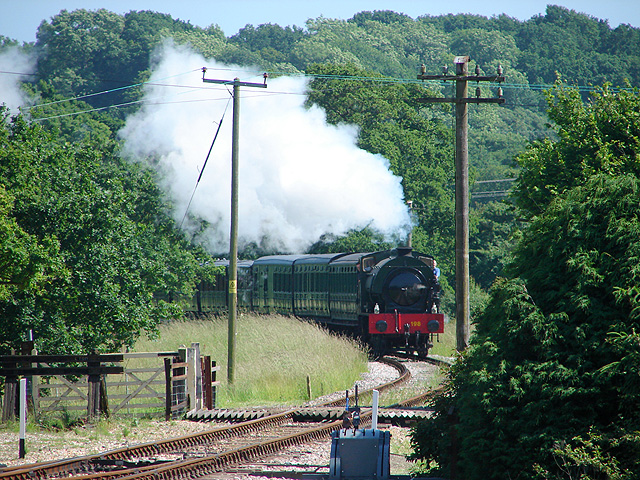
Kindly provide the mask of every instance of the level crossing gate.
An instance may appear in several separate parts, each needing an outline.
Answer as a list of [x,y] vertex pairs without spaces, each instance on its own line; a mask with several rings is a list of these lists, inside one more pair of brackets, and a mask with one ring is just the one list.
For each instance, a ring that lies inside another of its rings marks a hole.
[[36,415],[46,412],[86,410],[88,417],[114,414],[163,416],[167,419],[179,417],[189,410],[204,408],[214,408],[217,387],[216,374],[218,368],[210,357],[200,355],[199,344],[193,343],[190,348],[182,348],[175,352],[155,352],[87,355],[39,355],[34,351],[29,355],[16,355],[0,356],[0,376],[5,376],[5,391],[2,404],[2,423],[15,417],[17,410],[17,386],[19,377],[27,377],[29,381],[29,406]]

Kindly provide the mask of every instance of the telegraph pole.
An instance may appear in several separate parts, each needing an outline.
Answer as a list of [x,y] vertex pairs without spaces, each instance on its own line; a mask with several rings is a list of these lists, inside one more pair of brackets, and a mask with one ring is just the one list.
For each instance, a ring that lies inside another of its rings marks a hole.
[[[447,75],[447,67],[443,67],[443,75],[427,75],[423,64],[421,73],[416,77],[420,80],[456,81],[456,98],[424,98],[417,100],[421,103],[453,103],[456,107],[456,151],[455,160],[456,164],[455,189],[455,219],[456,229],[455,252],[456,289],[456,328],[457,350],[462,351],[467,348],[469,341],[470,307],[469,300],[469,191],[468,130],[468,104],[493,103],[503,104],[505,100],[502,96],[502,88],[498,88],[498,98],[481,98],[479,82],[504,82],[502,67],[498,67],[497,75],[489,76],[481,76],[479,66],[476,66],[475,75],[468,75],[468,68],[469,56],[457,56],[453,59],[456,66],[456,75]],[[474,81],[478,83],[475,98],[468,98],[468,81]]]
[[238,177],[239,155],[239,124],[240,86],[266,88],[267,73],[264,74],[264,83],[257,83],[241,82],[237,77],[233,81],[225,80],[205,79],[206,67],[202,67],[203,82],[227,85],[233,85],[233,117],[232,140],[232,170],[231,193],[231,213],[230,246],[228,280],[228,296],[229,302],[228,325],[228,347],[227,376],[229,384],[234,383],[236,322],[237,310],[237,262],[238,212]]

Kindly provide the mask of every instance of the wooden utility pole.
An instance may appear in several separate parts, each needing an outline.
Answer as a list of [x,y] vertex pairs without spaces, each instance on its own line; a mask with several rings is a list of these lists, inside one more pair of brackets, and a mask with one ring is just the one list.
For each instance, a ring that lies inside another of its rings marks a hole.
[[[457,350],[462,351],[467,348],[469,341],[470,307],[469,300],[469,191],[468,130],[468,103],[495,103],[502,104],[505,100],[502,96],[502,89],[498,88],[498,98],[481,98],[479,82],[504,82],[502,67],[498,67],[497,75],[491,76],[480,76],[480,68],[476,66],[475,75],[469,76],[468,71],[469,56],[457,56],[453,59],[456,66],[456,75],[447,75],[447,67],[444,67],[442,75],[427,75],[423,64],[421,73],[416,77],[421,80],[456,81],[456,98],[424,98],[417,100],[421,103],[454,103],[456,107],[456,138],[455,217],[456,231],[455,250],[456,292],[456,326]],[[477,81],[476,97],[468,98],[468,81]]]
[[228,318],[228,354],[227,375],[229,384],[234,383],[235,355],[235,328],[237,312],[237,247],[238,225],[238,178],[239,156],[239,124],[240,86],[266,88],[267,73],[264,74],[264,83],[241,82],[237,77],[233,81],[225,80],[205,79],[206,70],[203,66],[203,82],[216,84],[233,85],[233,117],[232,140],[232,170],[231,193],[231,217],[229,267],[228,278],[229,311]]

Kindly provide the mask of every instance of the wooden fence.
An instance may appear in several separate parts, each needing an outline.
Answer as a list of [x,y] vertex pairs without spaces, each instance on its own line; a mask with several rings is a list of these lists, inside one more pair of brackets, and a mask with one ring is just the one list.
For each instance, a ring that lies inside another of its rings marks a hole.
[[[208,356],[201,356],[198,343],[194,343],[188,348],[182,348],[175,352],[129,353],[93,355],[38,355],[35,351],[30,355],[18,355],[0,356],[0,376],[5,376],[5,391],[2,407],[2,421],[6,422],[15,416],[18,410],[17,399],[18,377],[27,377],[29,381],[29,406],[36,415],[45,412],[86,410],[88,417],[113,414],[128,415],[143,414],[177,418],[189,410],[215,407],[217,382],[216,373],[218,369]],[[147,362],[148,366],[129,367],[128,363],[132,360],[136,363]],[[68,366],[72,362],[77,366]]]

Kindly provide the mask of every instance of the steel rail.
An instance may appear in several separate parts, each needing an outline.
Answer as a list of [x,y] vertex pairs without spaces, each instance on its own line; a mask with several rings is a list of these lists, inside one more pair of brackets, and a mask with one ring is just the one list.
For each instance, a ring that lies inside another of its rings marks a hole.
[[[359,397],[373,392],[373,390],[384,391],[397,386],[407,381],[411,378],[411,373],[404,364],[394,359],[388,357],[384,357],[378,360],[392,366],[399,372],[399,377],[376,387],[364,390],[358,393]],[[332,400],[316,405],[317,406],[342,406],[345,402],[345,397],[336,400]],[[350,402],[355,399],[355,392],[349,395],[349,400]]]
[[[106,478],[124,480],[169,480],[207,475],[222,472],[230,466],[255,460],[262,457],[276,453],[284,448],[325,438],[331,434],[331,432],[342,428],[342,421],[338,420],[319,427],[314,427],[295,434],[253,444],[230,450],[219,454],[192,459],[178,461],[154,468],[134,469],[102,475],[70,477],[66,480],[85,480],[89,478]],[[370,425],[372,409],[364,409],[360,415],[364,425]]]

